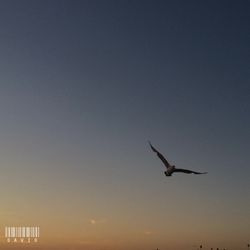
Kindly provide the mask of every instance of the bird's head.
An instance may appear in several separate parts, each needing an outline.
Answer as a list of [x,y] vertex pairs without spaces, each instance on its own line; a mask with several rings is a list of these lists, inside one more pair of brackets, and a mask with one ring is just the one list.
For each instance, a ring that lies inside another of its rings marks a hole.
[[167,171],[164,172],[167,177],[171,176],[171,174]]

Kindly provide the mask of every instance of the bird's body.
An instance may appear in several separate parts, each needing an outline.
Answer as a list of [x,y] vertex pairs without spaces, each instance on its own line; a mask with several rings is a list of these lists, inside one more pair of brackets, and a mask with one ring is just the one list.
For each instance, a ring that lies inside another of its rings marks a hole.
[[165,173],[166,176],[170,176],[174,173],[175,169],[175,166],[169,166],[164,173]]
[[167,177],[172,176],[173,173],[178,172],[189,174],[205,174],[208,172],[198,172],[186,169],[181,169],[177,168],[173,165],[169,164],[169,163],[161,153],[153,147],[151,143],[149,141],[149,144],[153,152],[155,152],[157,155],[161,160],[165,166],[166,167],[166,171],[164,172]]

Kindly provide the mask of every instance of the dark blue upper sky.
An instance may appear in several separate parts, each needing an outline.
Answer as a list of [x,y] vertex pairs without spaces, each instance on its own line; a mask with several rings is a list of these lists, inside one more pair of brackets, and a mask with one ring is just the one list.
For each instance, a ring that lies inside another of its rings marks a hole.
[[[124,194],[131,193],[126,188],[128,181],[132,187],[151,177],[157,182],[162,170],[146,145],[148,138],[169,157],[171,162],[184,168],[190,166],[196,170],[207,171],[213,176],[217,174],[222,180],[207,186],[206,192],[212,194],[211,189],[239,187],[231,190],[231,195],[241,192],[241,185],[243,182],[249,193],[249,174],[250,120],[249,109],[250,105],[249,64],[250,52],[249,48],[250,40],[250,1],[0,1],[0,83],[1,151],[6,152],[1,166],[11,165],[11,169],[19,171],[20,161],[35,175],[36,171],[47,176],[52,172],[60,170],[65,180],[74,183],[84,178],[96,177],[106,188],[108,193],[120,185],[124,185]],[[106,186],[104,185],[122,176],[122,180]],[[39,162],[48,167],[36,167],[35,162]],[[193,189],[197,189],[201,183],[195,183]],[[48,186],[54,185],[52,181]],[[135,180],[131,176],[137,176]]]
[[[116,129],[118,134],[123,130],[131,134],[144,133],[145,140],[157,136],[165,140],[173,133],[200,136],[213,140],[221,136],[227,147],[230,142],[245,144],[250,120],[248,113],[249,99],[249,1],[210,1],[205,3],[198,1],[142,1],[51,1],[3,1],[0,16],[1,34],[1,78],[2,112],[10,114],[13,110],[17,116],[38,115],[49,127],[57,116],[61,116],[62,122],[77,124],[85,119],[98,128]],[[81,134],[81,130],[75,130],[76,134]],[[31,119],[31,126],[37,119]],[[46,114],[51,112],[52,119]],[[5,103],[5,98],[10,108]],[[14,126],[19,126],[17,121]]]

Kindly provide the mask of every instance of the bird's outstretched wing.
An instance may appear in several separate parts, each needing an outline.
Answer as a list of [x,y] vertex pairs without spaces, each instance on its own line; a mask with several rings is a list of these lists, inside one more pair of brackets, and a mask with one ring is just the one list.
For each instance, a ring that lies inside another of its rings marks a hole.
[[208,172],[197,172],[190,170],[185,169],[181,169],[175,168],[174,172],[180,172],[188,174],[205,174]]
[[149,140],[148,142],[152,150],[153,151],[154,151],[164,164],[166,167],[167,168],[169,168],[171,166],[161,153],[156,150],[152,145]]

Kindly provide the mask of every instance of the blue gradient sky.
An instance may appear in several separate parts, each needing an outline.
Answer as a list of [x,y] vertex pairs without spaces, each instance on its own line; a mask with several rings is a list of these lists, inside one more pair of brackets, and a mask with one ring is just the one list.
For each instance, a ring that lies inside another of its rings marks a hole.
[[[249,1],[11,1],[0,1],[0,115],[1,119],[0,132],[0,181],[2,202],[0,218],[1,225],[18,224],[39,224],[43,231],[45,248],[50,249],[54,246],[76,244],[74,249],[114,249],[193,248],[201,243],[211,247],[227,247],[240,249],[249,241],[250,215],[250,154],[250,117],[249,52],[250,36]],[[148,139],[177,167],[210,172],[203,176],[176,175],[171,178],[164,177],[162,164],[146,145]]]

